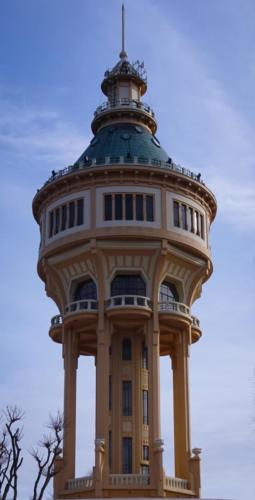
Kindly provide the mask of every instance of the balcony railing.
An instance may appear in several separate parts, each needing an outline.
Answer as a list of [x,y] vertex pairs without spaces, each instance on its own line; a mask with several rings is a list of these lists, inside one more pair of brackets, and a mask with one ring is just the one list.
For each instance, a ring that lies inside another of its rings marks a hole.
[[64,176],[78,171],[87,169],[92,168],[96,166],[103,165],[107,166],[120,164],[124,166],[132,164],[141,164],[164,169],[170,170],[172,171],[188,177],[204,185],[202,180],[200,174],[196,174],[187,169],[186,169],[175,163],[171,160],[167,161],[163,161],[151,158],[131,156],[132,157],[117,156],[115,157],[109,157],[91,158],[89,159],[83,158],[73,165],[71,165],[57,172],[53,172],[50,178],[44,183],[43,187],[52,182]]
[[152,300],[147,297],[135,295],[118,295],[120,296],[115,296],[110,298],[105,301],[105,305],[106,309],[116,308],[121,307],[127,308],[131,306],[139,308],[147,309],[151,310],[151,301]]
[[174,301],[168,301],[166,302],[159,302],[158,304],[158,308],[159,312],[168,313],[168,312],[172,313],[171,312],[183,315],[183,314],[188,315],[190,314],[190,308],[186,305],[180,302]]
[[140,101],[132,99],[124,98],[120,98],[122,99],[115,100],[111,102],[108,101],[99,106],[94,113],[94,117],[96,118],[97,117],[103,113],[114,110],[120,109],[127,108],[135,110],[141,110],[153,118],[155,116],[154,112],[150,106]]
[[200,322],[198,318],[194,316],[191,316],[192,322],[192,326],[193,326],[200,329]]
[[63,321],[62,315],[59,314],[55,316],[51,319],[51,325],[52,327],[62,325]]
[[137,474],[111,474],[109,477],[109,482],[111,486],[123,487],[128,486],[144,486],[149,485],[150,481],[150,479],[149,475]]
[[93,486],[93,478],[90,476],[86,476],[88,477],[82,477],[68,480],[67,483],[67,488],[68,490],[83,489],[91,489]]
[[65,308],[65,314],[75,313],[79,312],[90,311],[96,312],[98,308],[98,304],[97,300],[91,300],[85,300],[75,301],[68,304]]
[[165,488],[170,490],[175,489],[177,490],[180,489],[186,490],[189,489],[188,486],[188,481],[183,479],[178,478],[166,477],[165,478]]

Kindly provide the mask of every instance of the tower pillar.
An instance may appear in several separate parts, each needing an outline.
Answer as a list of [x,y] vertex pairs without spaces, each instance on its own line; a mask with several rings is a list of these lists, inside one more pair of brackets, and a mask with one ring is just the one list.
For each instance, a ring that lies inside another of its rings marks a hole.
[[175,476],[181,478],[188,480],[190,480],[189,459],[190,461],[190,430],[189,407],[189,391],[188,368],[189,346],[189,327],[177,333],[174,345],[174,351],[172,357],[173,381],[173,396],[174,418],[174,438],[175,460]]
[[151,483],[155,485],[159,495],[163,492],[163,450],[161,437],[160,414],[160,333],[155,324],[155,319],[150,319],[148,327],[148,338],[147,336],[148,348],[149,376],[148,378],[149,384],[149,435],[150,457],[150,471]]
[[110,344],[109,337],[109,325],[108,324],[100,325],[97,332],[97,344],[96,367],[96,434],[95,459],[96,489],[96,493],[98,496],[102,495],[103,482],[108,481],[108,460],[107,458],[109,453],[108,422],[106,416],[109,412],[109,348]]
[[63,452],[63,459],[64,469],[63,473],[65,480],[67,480],[75,477],[75,460],[76,438],[76,376],[78,356],[77,337],[71,329],[64,329],[63,336],[63,352],[65,376],[64,397],[64,429]]

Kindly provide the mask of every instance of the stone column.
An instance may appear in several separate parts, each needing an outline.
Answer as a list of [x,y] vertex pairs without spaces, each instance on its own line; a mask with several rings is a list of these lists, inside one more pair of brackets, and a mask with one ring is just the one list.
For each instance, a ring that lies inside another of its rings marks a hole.
[[186,329],[177,334],[174,346],[174,352],[172,356],[173,382],[174,423],[174,437],[175,459],[175,476],[183,479],[190,480],[189,470],[190,448],[190,433],[189,410],[189,390],[188,373],[189,339],[189,328]]
[[163,492],[163,449],[161,440],[160,409],[160,339],[159,330],[154,328],[156,323],[153,319],[149,321],[147,339],[148,344],[149,380],[149,431],[150,461],[150,474],[151,484],[155,486],[159,495]]
[[108,451],[109,445],[108,432],[109,410],[109,338],[110,334],[109,329],[109,324],[105,320],[104,329],[98,327],[97,336],[96,374],[96,456],[95,458],[96,468],[100,468],[100,470],[96,470],[97,484],[96,488],[98,496],[102,495],[103,481],[108,482]]
[[63,341],[63,352],[65,376],[64,387],[64,429],[63,452],[64,474],[65,481],[75,477],[75,460],[76,438],[76,375],[78,355],[77,342],[77,337],[71,329],[64,330]]

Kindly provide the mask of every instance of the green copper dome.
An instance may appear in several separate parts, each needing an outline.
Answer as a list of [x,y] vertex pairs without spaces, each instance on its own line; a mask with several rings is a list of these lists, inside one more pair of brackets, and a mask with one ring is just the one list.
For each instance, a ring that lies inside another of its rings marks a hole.
[[166,162],[169,160],[169,156],[161,146],[157,138],[150,133],[145,127],[138,125],[121,123],[119,124],[112,124],[100,129],[91,141],[88,147],[77,161],[76,164],[80,161],[88,161],[94,159],[103,161],[106,157],[115,158],[117,157],[132,158],[136,157],[148,160],[153,160]]

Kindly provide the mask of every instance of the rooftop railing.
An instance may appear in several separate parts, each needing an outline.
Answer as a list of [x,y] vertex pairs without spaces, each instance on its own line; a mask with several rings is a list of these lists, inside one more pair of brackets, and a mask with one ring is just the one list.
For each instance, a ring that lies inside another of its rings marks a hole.
[[51,176],[44,184],[42,188],[50,183],[63,177],[70,174],[89,169],[94,167],[104,165],[106,166],[122,164],[123,166],[133,164],[138,165],[140,164],[169,170],[188,177],[191,179],[204,184],[204,183],[201,179],[201,174],[196,174],[189,170],[182,167],[171,160],[165,161],[154,159],[150,159],[146,157],[128,156],[129,157],[121,156],[116,156],[112,157],[108,156],[106,157],[94,158],[90,159],[85,157],[81,159],[76,163],[65,168],[57,172],[53,171]]
[[137,100],[125,98],[121,98],[113,101],[108,101],[97,107],[96,111],[94,113],[94,118],[98,117],[100,114],[106,112],[118,109],[128,108],[134,110],[140,110],[151,116],[153,119],[155,116],[155,114],[151,107],[145,103],[142,102]]

